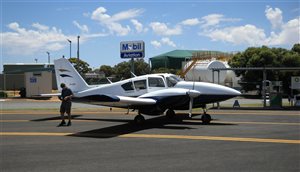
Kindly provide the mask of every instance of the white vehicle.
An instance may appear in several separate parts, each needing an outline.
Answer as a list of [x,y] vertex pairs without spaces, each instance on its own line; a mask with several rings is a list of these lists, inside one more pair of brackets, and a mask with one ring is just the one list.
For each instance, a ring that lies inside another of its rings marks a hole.
[[166,110],[166,115],[172,118],[175,114],[174,110],[189,110],[190,118],[192,115],[192,108],[198,108],[200,107],[204,109],[204,113],[201,118],[203,123],[206,124],[210,123],[212,117],[205,111],[206,104],[223,101],[242,94],[240,92],[225,86],[203,82],[189,82],[183,81],[175,75],[171,74],[153,74],[138,76],[132,78],[109,84],[93,86],[89,86],[79,74],[67,59],[62,58],[54,61],[58,89],[61,83],[65,83],[74,93],[74,102],[79,102],[104,106],[125,108],[138,110],[138,114],[134,119],[136,123],[141,123],[146,119],[141,115],[162,115]]

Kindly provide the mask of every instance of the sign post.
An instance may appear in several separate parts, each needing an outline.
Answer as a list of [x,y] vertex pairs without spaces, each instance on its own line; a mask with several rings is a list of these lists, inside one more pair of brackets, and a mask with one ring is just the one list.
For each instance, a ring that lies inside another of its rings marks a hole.
[[144,58],[145,54],[145,46],[144,41],[125,41],[120,43],[120,57],[123,58],[130,58],[131,60],[131,72],[134,73],[134,58]]

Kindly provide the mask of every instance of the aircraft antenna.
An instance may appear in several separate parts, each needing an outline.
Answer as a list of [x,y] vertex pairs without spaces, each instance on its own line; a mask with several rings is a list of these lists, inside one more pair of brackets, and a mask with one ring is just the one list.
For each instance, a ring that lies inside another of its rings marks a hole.
[[131,72],[132,76],[137,77],[133,72]]
[[110,84],[113,83],[107,76],[106,78]]

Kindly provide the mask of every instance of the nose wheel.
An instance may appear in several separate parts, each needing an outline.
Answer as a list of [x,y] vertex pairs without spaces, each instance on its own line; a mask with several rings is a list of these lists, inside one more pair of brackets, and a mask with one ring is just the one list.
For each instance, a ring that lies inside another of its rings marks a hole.
[[208,114],[207,113],[206,105],[203,109],[203,115],[201,117],[202,122],[205,126],[206,125],[210,123],[212,119],[210,115]]
[[201,116],[202,123],[205,125],[209,124],[211,120],[211,116],[209,114],[205,113]]

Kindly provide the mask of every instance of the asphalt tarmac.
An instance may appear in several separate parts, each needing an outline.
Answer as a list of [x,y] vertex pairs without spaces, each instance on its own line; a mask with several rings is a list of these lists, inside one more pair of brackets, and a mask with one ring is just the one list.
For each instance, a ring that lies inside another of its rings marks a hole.
[[[60,121],[57,111],[53,109],[17,109],[6,109],[2,104],[1,117],[1,132],[0,136],[1,152],[0,171],[6,172],[47,171],[156,171],[258,171],[300,171],[300,111],[292,111],[222,110],[210,110],[213,120],[210,125],[202,125],[199,114],[189,119],[185,113],[179,112],[175,119],[168,119],[164,116],[152,117],[146,116],[147,121],[141,126],[134,125],[132,121],[137,112],[132,112],[128,115],[125,114],[126,110],[115,109],[111,111],[107,108],[73,108],[73,125],[69,127],[57,127]],[[35,107],[37,102],[27,102],[28,106]],[[15,103],[10,101],[10,105]]]

